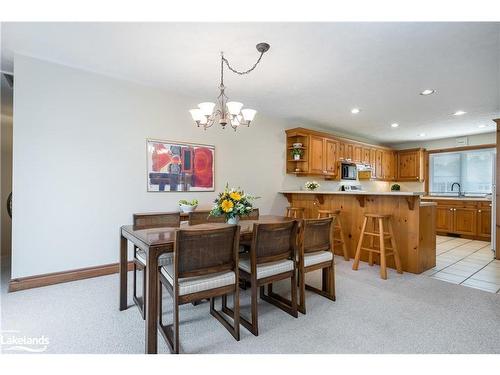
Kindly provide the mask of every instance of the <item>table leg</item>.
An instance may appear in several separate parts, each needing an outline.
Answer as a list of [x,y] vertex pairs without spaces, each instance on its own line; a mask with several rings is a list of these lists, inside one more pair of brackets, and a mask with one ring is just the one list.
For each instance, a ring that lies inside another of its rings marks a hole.
[[157,325],[158,303],[162,302],[157,300],[158,294],[158,252],[150,248],[147,252],[146,283],[146,293],[147,293],[145,309],[146,309],[146,319],[145,342],[145,354],[157,354]]
[[127,239],[121,235],[120,242],[120,249],[119,272],[119,283],[120,295],[119,310],[121,311],[126,310],[128,306],[127,299],[127,284],[128,262]]

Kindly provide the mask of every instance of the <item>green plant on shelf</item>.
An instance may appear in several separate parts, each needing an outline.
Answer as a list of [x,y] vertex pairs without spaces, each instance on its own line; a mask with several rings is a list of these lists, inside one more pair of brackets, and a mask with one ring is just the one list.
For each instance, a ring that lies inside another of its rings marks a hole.
[[298,148],[293,148],[291,152],[293,157],[295,158],[295,159],[302,157],[303,153],[303,150]]

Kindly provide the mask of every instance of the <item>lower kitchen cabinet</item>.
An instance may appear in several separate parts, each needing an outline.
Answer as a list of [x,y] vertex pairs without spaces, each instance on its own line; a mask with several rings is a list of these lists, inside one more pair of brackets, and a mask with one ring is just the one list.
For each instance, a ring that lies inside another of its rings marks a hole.
[[489,241],[491,237],[491,203],[486,201],[478,201],[454,199],[438,199],[432,200],[426,199],[423,201],[432,201],[437,203],[436,214],[436,231],[440,234],[453,234],[462,236],[468,238]]

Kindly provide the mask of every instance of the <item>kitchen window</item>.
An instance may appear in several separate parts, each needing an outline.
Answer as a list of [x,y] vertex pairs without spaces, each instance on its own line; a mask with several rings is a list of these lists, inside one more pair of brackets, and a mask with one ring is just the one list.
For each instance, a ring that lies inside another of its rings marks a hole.
[[456,184],[452,187],[454,183],[460,184],[460,190],[463,194],[475,195],[492,194],[493,174],[493,166],[496,150],[493,148],[471,150],[454,152],[432,153],[429,156],[429,190],[430,194],[444,194],[449,193],[458,194],[459,188]]

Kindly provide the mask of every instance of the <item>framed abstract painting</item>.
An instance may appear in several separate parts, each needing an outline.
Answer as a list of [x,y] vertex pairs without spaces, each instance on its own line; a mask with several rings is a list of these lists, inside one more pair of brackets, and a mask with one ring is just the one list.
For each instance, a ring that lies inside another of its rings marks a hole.
[[215,191],[215,147],[216,146],[147,139],[147,188],[148,192],[166,192]]

